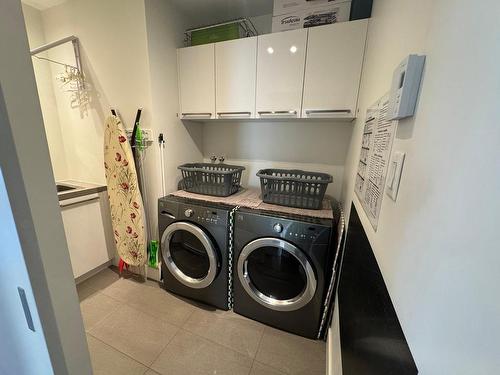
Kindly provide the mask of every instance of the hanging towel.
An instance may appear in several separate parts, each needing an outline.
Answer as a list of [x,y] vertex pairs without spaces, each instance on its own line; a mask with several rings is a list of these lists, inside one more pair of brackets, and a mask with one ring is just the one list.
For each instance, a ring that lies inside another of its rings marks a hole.
[[127,265],[138,266],[144,265],[147,259],[146,254],[147,242],[144,222],[145,218],[143,203],[140,191],[131,148],[127,139],[126,133],[120,120],[115,116],[109,116],[105,123],[104,146],[104,153],[105,169],[114,235],[118,255]]

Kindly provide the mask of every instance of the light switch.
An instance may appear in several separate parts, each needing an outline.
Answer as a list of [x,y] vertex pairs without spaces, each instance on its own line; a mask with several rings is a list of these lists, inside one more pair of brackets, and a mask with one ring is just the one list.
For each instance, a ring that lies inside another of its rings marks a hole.
[[395,202],[398,193],[401,175],[405,157],[405,152],[395,151],[392,156],[391,163],[390,161],[386,184],[386,192]]

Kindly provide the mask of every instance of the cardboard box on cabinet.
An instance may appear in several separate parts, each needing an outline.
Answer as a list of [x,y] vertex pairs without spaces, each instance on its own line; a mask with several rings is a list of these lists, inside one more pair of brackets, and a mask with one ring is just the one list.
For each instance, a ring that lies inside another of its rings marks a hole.
[[274,0],[273,12],[273,16],[278,16],[291,13],[295,13],[313,9],[319,6],[330,5],[343,2],[347,0]]
[[337,1],[330,1],[327,5],[314,7],[300,11],[285,14],[277,16],[273,16],[272,25],[272,32],[277,32],[324,25],[333,23],[349,21],[350,13],[351,1],[345,1],[341,2]]

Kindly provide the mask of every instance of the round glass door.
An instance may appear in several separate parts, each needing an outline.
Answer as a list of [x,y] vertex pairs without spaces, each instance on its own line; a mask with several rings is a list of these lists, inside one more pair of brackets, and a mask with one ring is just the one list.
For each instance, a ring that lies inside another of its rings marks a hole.
[[205,288],[213,282],[217,273],[217,254],[214,246],[211,240],[203,230],[197,226],[193,224],[185,222],[177,222],[168,226],[165,230],[162,236],[162,255],[164,263],[175,278],[184,285],[194,288]]
[[317,283],[313,268],[305,255],[294,245],[284,240],[273,238],[263,238],[252,241],[243,248],[238,260],[238,277],[247,293],[260,304],[274,310],[281,311],[291,311],[299,309],[308,303],[313,297],[316,291]]

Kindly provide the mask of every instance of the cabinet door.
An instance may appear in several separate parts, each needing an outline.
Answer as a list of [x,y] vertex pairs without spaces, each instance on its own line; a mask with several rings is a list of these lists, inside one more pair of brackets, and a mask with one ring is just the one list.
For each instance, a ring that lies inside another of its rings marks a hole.
[[104,229],[104,222],[101,214],[100,199],[98,194],[87,196],[66,200],[60,202],[62,215],[74,276],[76,278],[94,269],[110,260],[112,258],[109,254]]
[[281,117],[299,117],[301,108],[307,33],[307,29],[295,30],[258,36],[257,75],[256,108],[258,118]]
[[179,87],[180,109],[180,119],[206,119],[215,118],[215,67],[214,44],[207,44],[205,45],[182,48],[177,50],[178,64]]
[[356,117],[357,100],[364,54],[367,26],[367,20],[362,20],[309,28],[302,112],[302,117],[351,118]]
[[250,37],[215,44],[216,82],[216,108],[217,118],[255,118],[255,96],[256,74],[257,44],[257,37]]

